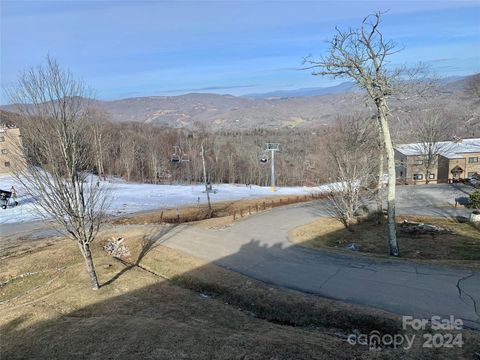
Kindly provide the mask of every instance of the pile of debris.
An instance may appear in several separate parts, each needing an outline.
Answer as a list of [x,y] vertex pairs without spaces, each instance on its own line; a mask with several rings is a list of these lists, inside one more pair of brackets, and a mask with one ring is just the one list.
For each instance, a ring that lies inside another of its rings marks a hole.
[[400,226],[400,231],[406,233],[418,235],[425,234],[436,235],[452,233],[452,231],[446,228],[430,224],[423,223],[411,222],[405,219]]
[[357,244],[353,243],[348,244],[345,248],[346,248],[346,249],[351,251],[355,251],[355,252],[360,250],[360,248]]
[[117,238],[113,238],[112,236],[112,239],[106,242],[106,243],[103,248],[110,255],[117,258],[128,261],[130,259],[131,255],[130,251],[128,247],[124,242],[125,239],[123,237]]

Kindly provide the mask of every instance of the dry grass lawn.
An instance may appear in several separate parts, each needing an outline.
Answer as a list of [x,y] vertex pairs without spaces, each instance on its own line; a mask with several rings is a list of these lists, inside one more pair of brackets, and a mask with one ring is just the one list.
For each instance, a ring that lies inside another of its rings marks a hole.
[[94,248],[94,259],[102,286],[97,292],[90,289],[82,258],[74,243],[64,239],[53,243],[44,242],[31,250],[16,254],[11,253],[1,259],[0,278],[0,326],[2,359],[254,359],[436,359],[445,358],[470,359],[480,343],[479,332],[463,332],[466,343],[462,349],[422,349],[417,346],[411,351],[384,348],[373,352],[362,346],[351,346],[335,333],[341,330],[348,335],[354,328],[366,332],[375,329],[385,332],[399,332],[399,320],[390,314],[272,287],[152,242],[144,235],[159,231],[136,226],[131,230],[114,230],[102,237],[123,235],[133,255],[123,263],[107,255],[101,248],[103,239],[99,239]]
[[[441,261],[456,263],[461,265],[476,266],[480,263],[480,230],[471,224],[443,218],[420,216],[398,216],[397,221],[397,226],[404,220],[427,223],[449,229],[451,233],[435,235],[420,235],[408,234],[398,231],[398,240],[402,258]],[[314,248],[332,249],[351,252],[345,249],[348,244],[354,243],[359,246],[359,252],[365,254],[372,254],[376,256],[385,256],[388,252],[385,229],[384,225],[377,225],[374,221],[368,220],[359,223],[353,227],[353,231],[349,231],[337,220],[333,218],[321,218],[313,222],[290,231],[290,238],[292,242],[304,246]]]

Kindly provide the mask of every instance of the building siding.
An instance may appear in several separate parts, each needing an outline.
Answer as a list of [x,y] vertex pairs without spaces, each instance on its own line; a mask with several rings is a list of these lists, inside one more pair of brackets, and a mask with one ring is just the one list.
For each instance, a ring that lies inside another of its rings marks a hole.
[[[408,184],[424,184],[427,182],[425,170],[424,166],[418,163],[420,161],[424,161],[424,156],[420,155],[404,155],[399,151],[395,149],[396,174],[398,182]],[[437,164],[430,169],[430,173],[434,177],[429,179],[429,183],[438,183],[438,174],[439,170]],[[415,179],[415,175],[422,175],[422,180]],[[438,164],[438,158],[436,162]]]
[[22,144],[20,131],[18,128],[6,127],[2,127],[0,130],[0,174],[9,173],[19,169],[24,166],[22,151]]

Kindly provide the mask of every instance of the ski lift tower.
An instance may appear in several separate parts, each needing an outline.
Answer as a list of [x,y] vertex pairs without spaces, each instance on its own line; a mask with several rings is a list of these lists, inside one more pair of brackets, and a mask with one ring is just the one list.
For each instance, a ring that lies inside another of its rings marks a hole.
[[266,143],[266,152],[270,152],[271,168],[271,191],[275,193],[275,153],[282,150],[281,149],[280,143]]

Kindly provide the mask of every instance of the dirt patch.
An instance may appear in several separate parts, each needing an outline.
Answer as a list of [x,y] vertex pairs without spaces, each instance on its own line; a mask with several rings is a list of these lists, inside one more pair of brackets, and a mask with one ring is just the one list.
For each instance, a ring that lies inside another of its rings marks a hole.
[[[402,258],[441,261],[453,261],[463,265],[477,266],[480,259],[480,230],[470,223],[443,218],[422,216],[397,216],[399,246]],[[353,253],[347,249],[349,245],[355,244],[359,253],[381,256],[388,254],[386,238],[386,231],[384,225],[378,225],[375,221],[369,220],[362,221],[353,226],[352,231],[348,231],[338,220],[331,218],[321,218],[311,223],[294,229],[290,233],[290,240],[297,244],[312,248],[333,249]],[[408,233],[400,231],[402,223],[405,221],[428,224],[446,229],[446,231],[436,234]]]

